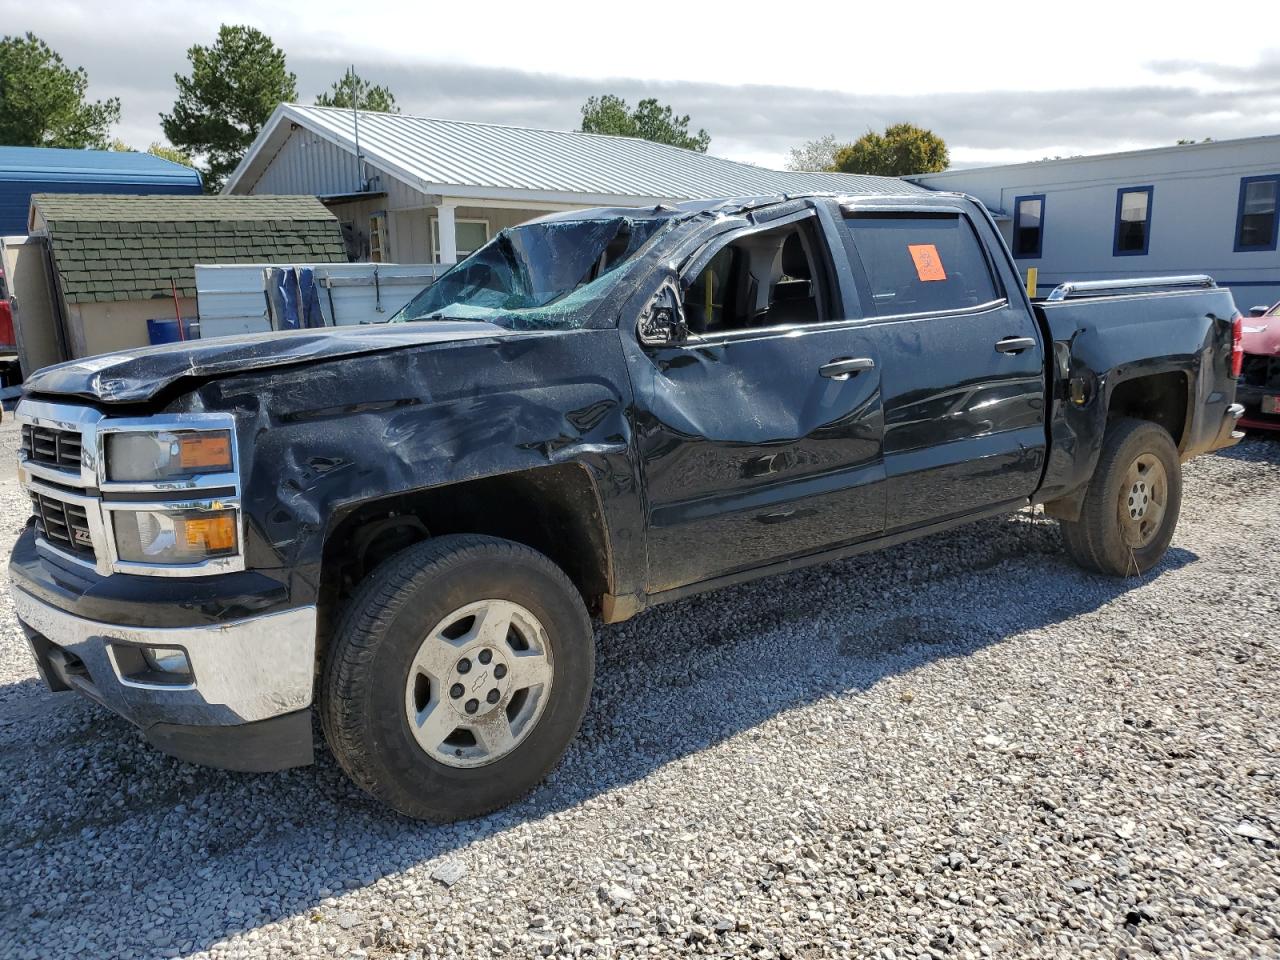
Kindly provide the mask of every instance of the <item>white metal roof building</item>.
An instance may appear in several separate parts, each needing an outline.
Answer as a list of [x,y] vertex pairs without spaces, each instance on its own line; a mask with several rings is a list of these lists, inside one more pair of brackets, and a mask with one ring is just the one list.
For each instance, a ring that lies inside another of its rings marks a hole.
[[1040,293],[1067,280],[1208,273],[1233,291],[1237,304],[1246,314],[1252,305],[1280,301],[1280,252],[1277,248],[1280,213],[1280,137],[1275,135],[982,168],[952,170],[910,178],[931,189],[963,192],[977,197],[994,213],[1024,276],[1029,267],[1037,267]]
[[642,206],[666,201],[724,196],[814,191],[888,194],[923,191],[920,187],[896,179],[842,174],[777,171],[639,139],[444,120],[412,116],[286,104],[278,107],[222,190],[228,194],[313,194],[322,197],[359,238],[361,255],[384,261],[449,263],[475,249],[498,230],[548,212],[605,205]]

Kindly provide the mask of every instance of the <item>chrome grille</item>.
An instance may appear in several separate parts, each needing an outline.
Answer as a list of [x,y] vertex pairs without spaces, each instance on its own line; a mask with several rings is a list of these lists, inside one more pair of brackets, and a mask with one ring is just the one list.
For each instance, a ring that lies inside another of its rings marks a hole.
[[96,556],[85,507],[81,505],[65,502],[44,494],[31,491],[31,498],[38,532],[49,543],[61,549],[95,562]]
[[77,432],[56,429],[24,424],[22,428],[22,449],[27,459],[31,462],[69,468],[76,471],[80,470],[82,447],[81,435]]

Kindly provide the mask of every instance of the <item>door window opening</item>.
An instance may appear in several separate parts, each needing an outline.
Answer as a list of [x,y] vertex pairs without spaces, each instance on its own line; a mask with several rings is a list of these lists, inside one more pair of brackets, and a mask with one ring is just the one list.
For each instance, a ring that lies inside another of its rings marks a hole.
[[685,288],[684,311],[690,331],[702,335],[719,332],[821,323],[829,320],[827,276],[815,254],[817,249],[811,221],[741,235],[718,251]]

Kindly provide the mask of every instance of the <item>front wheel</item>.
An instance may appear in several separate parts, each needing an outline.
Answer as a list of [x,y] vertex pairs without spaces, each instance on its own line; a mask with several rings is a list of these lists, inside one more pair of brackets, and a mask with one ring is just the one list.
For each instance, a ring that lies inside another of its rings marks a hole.
[[539,782],[556,764],[579,727],[590,695],[594,661],[593,635],[583,601],[564,573],[545,556],[523,545],[483,536],[446,536],[416,544],[387,560],[362,583],[348,604],[328,655],[320,710],[326,738],[339,764],[357,785],[402,813],[415,818],[445,821],[481,815],[515,800]]
[[1169,433],[1156,423],[1124,417],[1109,423],[1100,458],[1087,490],[1078,521],[1061,521],[1064,543],[1068,553],[1081,567],[1116,576],[1130,576],[1146,572],[1162,559],[1172,539],[1180,511],[1182,482],[1178,452]]

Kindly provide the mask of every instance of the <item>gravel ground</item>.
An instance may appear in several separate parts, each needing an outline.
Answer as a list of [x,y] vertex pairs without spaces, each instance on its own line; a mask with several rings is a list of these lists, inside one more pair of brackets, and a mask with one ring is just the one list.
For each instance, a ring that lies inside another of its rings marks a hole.
[[[43,690],[4,598],[0,615],[0,955],[6,957],[428,957],[712,955],[761,957],[1280,957],[1279,644],[1280,441],[1254,440],[1188,466],[1184,517],[1166,562],[1141,581],[1119,582],[1080,573],[1059,554],[1057,526],[1025,515],[671,606],[599,632],[598,684],[584,730],[553,779],[515,807],[472,823],[437,828],[399,819],[363,799],[323,753],[318,766],[271,776],[234,775],[178,763],[147,747],[132,728],[96,706]],[[0,546],[7,550],[26,513],[8,469],[0,488]],[[14,437],[9,423],[0,432],[6,463]]]

